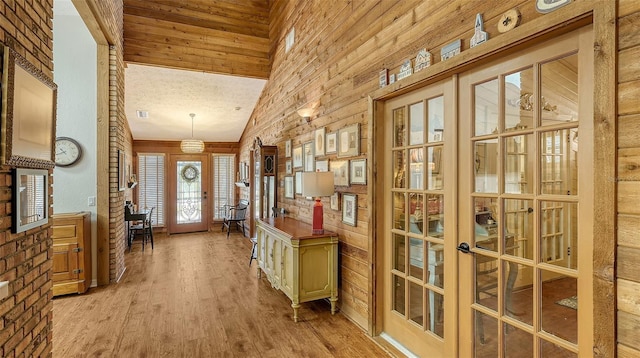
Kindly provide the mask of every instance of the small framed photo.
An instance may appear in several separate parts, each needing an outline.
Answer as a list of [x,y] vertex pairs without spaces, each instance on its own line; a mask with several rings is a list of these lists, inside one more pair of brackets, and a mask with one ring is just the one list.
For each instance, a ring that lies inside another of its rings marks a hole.
[[287,198],[291,198],[291,199],[295,198],[294,189],[294,177],[292,176],[285,176],[284,181],[284,197]]
[[355,159],[350,161],[350,184],[366,184],[366,159]]
[[346,127],[339,129],[338,134],[338,157],[343,157],[356,156],[360,154],[360,127],[359,122]]
[[125,165],[126,159],[125,152],[121,150],[118,150],[118,187],[119,191],[124,191],[126,188],[126,178]]
[[342,196],[342,222],[348,225],[357,226],[357,194],[351,194],[343,193]]
[[285,142],[285,156],[286,158],[290,158],[292,154],[292,143],[290,139],[286,141]]
[[327,160],[317,160],[315,163],[315,167],[317,172],[325,172],[329,171],[329,161]]
[[315,155],[316,157],[325,155],[325,128],[323,127],[324,128],[316,129],[314,137],[315,147]]
[[293,170],[292,161],[290,160],[286,160],[285,164],[286,166],[286,174],[290,174],[289,175],[293,174]]
[[330,198],[330,207],[332,210],[339,211],[340,209],[340,194],[339,192],[335,192]]
[[331,170],[334,174],[334,185],[339,186],[349,186],[349,174],[348,161],[331,161],[330,166]]
[[297,171],[296,173],[295,171],[295,183],[294,187],[295,191],[295,194],[302,194],[302,173],[301,171]]
[[313,141],[311,141],[303,144],[302,148],[303,154],[304,171],[311,172],[315,171],[315,167],[314,146]]
[[337,132],[334,132],[326,134],[326,149],[325,154],[330,154],[337,153]]
[[293,148],[293,168],[302,168],[303,164],[302,146],[298,146],[298,147]]

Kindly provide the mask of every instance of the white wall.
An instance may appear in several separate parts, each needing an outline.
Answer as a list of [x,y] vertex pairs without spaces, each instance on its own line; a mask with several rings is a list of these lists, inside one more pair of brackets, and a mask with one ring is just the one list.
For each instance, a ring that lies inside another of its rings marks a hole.
[[96,157],[97,113],[97,45],[81,18],[69,0],[55,0],[54,5],[53,35],[54,81],[58,86],[56,137],[70,137],[78,141],[82,147],[82,157],[75,165],[67,167],[55,167],[54,172],[53,204],[54,213],[63,213],[85,211],[91,211],[92,271],[93,277],[91,286],[96,286],[97,258],[96,254],[97,210],[96,206],[88,206],[88,198],[97,196],[97,161]]

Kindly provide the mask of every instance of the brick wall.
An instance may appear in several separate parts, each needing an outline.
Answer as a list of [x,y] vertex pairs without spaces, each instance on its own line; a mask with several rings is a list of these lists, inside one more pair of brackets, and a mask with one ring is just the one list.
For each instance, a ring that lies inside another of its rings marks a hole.
[[[50,225],[45,225],[17,234],[11,234],[11,207],[12,185],[11,168],[7,166],[0,166],[0,280],[9,282],[9,296],[0,302],[0,356],[5,357],[32,356],[49,356],[51,351],[52,287],[51,279],[52,259],[52,245]],[[52,79],[53,63],[52,21],[53,11],[53,0],[13,1],[5,1],[0,4],[0,41],[13,49]]]

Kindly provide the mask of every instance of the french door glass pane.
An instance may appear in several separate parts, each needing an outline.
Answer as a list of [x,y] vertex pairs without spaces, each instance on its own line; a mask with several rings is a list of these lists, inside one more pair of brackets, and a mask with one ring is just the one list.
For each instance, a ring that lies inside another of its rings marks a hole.
[[427,202],[427,222],[428,224],[427,233],[430,237],[437,238],[443,238],[444,230],[445,226],[444,215],[444,195],[429,194]]
[[405,108],[398,108],[393,111],[394,136],[394,147],[401,147],[406,145],[406,127]]
[[405,313],[405,279],[401,277],[396,275],[392,275],[393,279],[393,309],[402,315],[406,314]]
[[528,160],[529,156],[529,152],[533,150],[532,135],[517,135],[519,136],[505,137],[505,144],[506,148],[504,175],[505,191],[507,193],[519,194],[522,193],[532,193],[533,189],[533,169],[531,164]]
[[177,186],[176,191],[177,197],[176,208],[177,224],[200,223],[202,219],[202,194],[201,183],[202,163],[199,161],[177,161]]
[[577,217],[577,204],[552,201],[541,201],[540,256],[542,262],[572,269],[576,269],[579,257]]
[[474,199],[475,217],[474,228],[475,246],[490,251],[498,252],[498,233],[500,226],[498,211],[498,202],[496,198],[476,197]]
[[400,230],[405,230],[406,224],[406,218],[405,209],[407,205],[405,204],[406,198],[406,193],[393,193],[393,228]]
[[504,221],[506,230],[505,239],[505,254],[533,260],[533,249],[534,205],[532,200],[510,199],[504,199]]
[[533,267],[509,261],[503,261],[504,273],[503,277],[504,285],[504,314],[531,326],[533,325],[533,283]]
[[410,133],[409,137],[410,145],[423,144],[424,142],[424,106],[422,102],[418,102],[409,106],[409,115]]
[[508,338],[504,339],[504,358],[518,358],[533,357],[533,335],[506,323],[503,324],[505,334]]
[[406,176],[405,172],[406,172],[406,150],[394,150],[393,153],[393,169],[394,177],[393,188],[405,188]]
[[542,122],[543,126],[556,124],[566,122],[578,121],[578,96],[579,92],[578,87],[578,54],[568,56],[548,62],[541,65],[541,96],[539,106],[541,112]]
[[577,279],[545,270],[540,270],[542,282],[541,303],[541,330],[560,338],[573,343],[577,343],[577,330],[579,317],[577,304],[578,300],[577,291]]
[[409,238],[410,245],[409,246],[410,269],[409,272],[410,276],[417,278],[422,280],[424,275],[423,271],[424,265],[424,241],[421,239],[413,238]]
[[427,309],[428,307],[427,316],[427,330],[433,333],[442,338],[444,338],[444,316],[445,314],[443,306],[444,300],[444,296],[439,293],[429,289],[427,289]]
[[442,161],[443,146],[435,146],[431,147],[428,147],[428,190],[442,190],[444,181],[444,174],[442,165],[444,164]]
[[424,148],[417,148],[413,149],[410,149],[410,171],[411,175],[410,180],[410,189],[422,189],[424,186],[424,164],[423,166],[424,158]]
[[475,192],[482,193],[498,193],[498,187],[497,165],[498,161],[498,139],[487,139],[489,140],[476,141],[474,144],[474,157],[475,163],[474,167],[475,185]]
[[419,285],[413,282],[409,282],[409,306],[410,308],[409,319],[417,324],[421,326],[423,325],[424,314],[423,309],[423,298],[424,291],[422,285]]
[[428,142],[440,142],[444,140],[443,136],[444,132],[444,96],[440,96],[427,100],[428,114],[428,127],[429,131]]
[[496,319],[479,311],[474,311],[475,332],[474,351],[476,358],[494,358],[499,356],[498,351],[499,351],[497,335],[498,329],[498,323]]
[[577,184],[578,180],[577,143],[577,129],[573,128],[546,132],[541,133],[541,190],[543,194],[572,195],[578,195],[578,188]]
[[497,296],[498,298],[498,259],[477,252],[474,256],[475,270],[475,302],[492,310],[497,311],[498,307]]
[[494,79],[474,86],[475,112],[474,111],[475,135],[478,136],[485,135],[498,132],[499,103],[498,90],[498,80]]
[[428,241],[425,243],[427,247],[427,283],[440,288],[444,288],[444,245],[440,243],[436,243]]
[[566,358],[577,358],[578,356],[577,354],[559,346],[547,341],[541,340],[540,349],[540,357]]
[[534,81],[532,67],[524,70],[506,75],[504,78],[505,85],[504,96],[505,124],[504,125],[505,131],[525,129],[534,127],[533,116],[533,112],[535,104],[535,100],[533,88]]
[[403,273],[405,272],[405,263],[406,253],[405,236],[398,234],[393,234],[393,248],[392,252],[394,253],[392,258],[393,262],[393,269],[394,269]]

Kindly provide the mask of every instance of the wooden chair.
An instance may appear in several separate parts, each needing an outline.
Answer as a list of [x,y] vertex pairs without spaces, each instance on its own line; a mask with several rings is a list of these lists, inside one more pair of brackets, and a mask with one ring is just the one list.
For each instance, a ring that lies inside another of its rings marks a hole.
[[237,229],[242,231],[243,236],[245,236],[244,223],[246,219],[246,214],[248,210],[248,206],[249,204],[248,200],[242,199],[237,205],[228,207],[227,212],[223,220],[222,230],[227,229],[227,238],[229,237],[231,224],[235,223]]
[[153,206],[141,221],[137,223],[129,225],[129,241],[130,243],[129,250],[131,250],[131,245],[137,236],[141,237],[142,243],[142,250],[143,252],[148,239],[151,243],[152,251],[154,247],[153,235],[152,220],[152,216],[154,209]]

